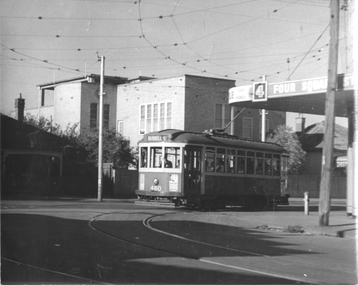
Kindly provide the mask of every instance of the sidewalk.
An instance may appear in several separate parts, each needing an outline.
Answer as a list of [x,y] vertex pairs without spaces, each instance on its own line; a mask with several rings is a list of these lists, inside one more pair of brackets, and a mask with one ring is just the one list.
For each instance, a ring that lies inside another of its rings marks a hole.
[[358,241],[358,222],[357,218],[347,215],[346,208],[346,201],[342,199],[331,201],[331,209],[329,217],[329,226],[321,227],[319,224],[318,199],[311,199],[309,207],[309,214],[305,216],[304,209],[304,204],[303,199],[297,199],[290,199],[290,205],[286,206],[278,206],[275,211],[239,212],[235,213],[231,211],[230,216],[234,217],[245,223],[245,226],[263,230],[282,231],[296,233],[301,233],[317,235],[323,235],[335,237],[355,239]]

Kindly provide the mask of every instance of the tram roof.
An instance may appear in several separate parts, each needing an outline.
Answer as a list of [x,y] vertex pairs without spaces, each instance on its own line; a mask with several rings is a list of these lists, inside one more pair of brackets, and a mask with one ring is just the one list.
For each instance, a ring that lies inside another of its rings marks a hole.
[[173,129],[160,130],[162,131],[146,133],[140,143],[147,142],[151,143],[166,142],[183,143],[205,145],[227,147],[250,149],[257,150],[279,152],[286,152],[282,147],[276,144],[272,143],[257,141],[246,139],[242,139],[236,136],[226,134],[211,132],[207,131],[202,133],[190,132],[181,130]]

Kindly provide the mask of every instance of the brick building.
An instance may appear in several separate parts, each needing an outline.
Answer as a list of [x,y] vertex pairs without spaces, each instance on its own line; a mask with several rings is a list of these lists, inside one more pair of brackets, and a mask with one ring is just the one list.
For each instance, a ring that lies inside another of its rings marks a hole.
[[[183,75],[176,77],[161,79],[133,80],[126,84],[118,85],[117,90],[118,101],[117,114],[117,130],[130,140],[133,147],[140,140],[145,133],[162,129],[180,129],[189,131],[202,132],[207,129],[223,128],[242,110],[228,105],[228,90],[236,85],[234,80],[188,75]],[[259,140],[261,131],[261,116],[259,110],[245,109],[225,131],[246,138]],[[266,130],[273,129],[278,125],[285,124],[286,116],[284,112],[276,112],[270,111],[267,117]]]
[[[208,129],[223,128],[240,112],[240,114],[226,131],[244,138],[260,140],[261,134],[261,119],[260,110],[231,107],[228,103],[228,90],[236,85],[234,80],[190,75],[184,75],[170,78],[158,79],[142,76],[136,79],[129,80],[122,77],[105,76],[104,85],[104,128],[113,128],[130,140],[132,146],[135,146],[146,132],[169,128],[200,132]],[[79,123],[79,130],[96,125],[98,121],[98,108],[100,75],[91,75],[39,85],[39,108],[25,110],[25,115],[44,116],[64,129],[70,124]],[[266,130],[273,129],[287,121],[285,112],[270,111],[266,117]]]
[[[64,129],[70,124],[79,123],[79,131],[92,126],[96,126],[98,119],[98,112],[100,76],[92,74],[90,75],[38,85],[39,93],[39,104],[38,108],[25,110],[25,115],[42,116],[51,120],[54,124],[58,124]],[[127,82],[127,78],[119,77],[105,76],[104,87],[105,96],[104,97],[104,127],[109,128],[116,128],[117,85]]]

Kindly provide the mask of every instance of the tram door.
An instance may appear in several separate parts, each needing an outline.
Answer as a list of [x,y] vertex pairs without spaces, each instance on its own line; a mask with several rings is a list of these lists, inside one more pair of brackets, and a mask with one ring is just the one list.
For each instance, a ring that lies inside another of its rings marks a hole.
[[187,195],[200,195],[201,183],[201,178],[202,180],[201,174],[202,148],[195,146],[185,146],[184,151],[184,190]]

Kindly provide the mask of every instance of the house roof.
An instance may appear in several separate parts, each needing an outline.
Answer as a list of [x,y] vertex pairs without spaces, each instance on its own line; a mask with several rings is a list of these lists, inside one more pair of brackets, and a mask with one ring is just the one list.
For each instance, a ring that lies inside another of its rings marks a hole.
[[[48,89],[52,90],[54,89],[56,85],[72,82],[82,82],[95,83],[99,83],[100,81],[100,77],[102,76],[95,74],[91,74],[83,76],[56,81],[49,83],[41,84],[36,86],[40,89]],[[128,78],[124,77],[108,76],[104,76],[104,83],[107,84],[112,84],[116,85],[123,84],[127,82],[128,82]]]
[[33,126],[17,120],[0,113],[1,127],[1,149],[38,149],[52,151],[61,151],[61,145],[62,139],[58,136],[47,132],[37,128]]
[[[324,121],[308,126],[303,134],[298,137],[301,143],[302,147],[305,151],[310,151],[319,150],[323,149],[324,136],[325,128],[325,122]],[[348,144],[348,129],[340,125],[336,124],[335,123],[334,145],[334,149],[338,151],[346,151]]]

